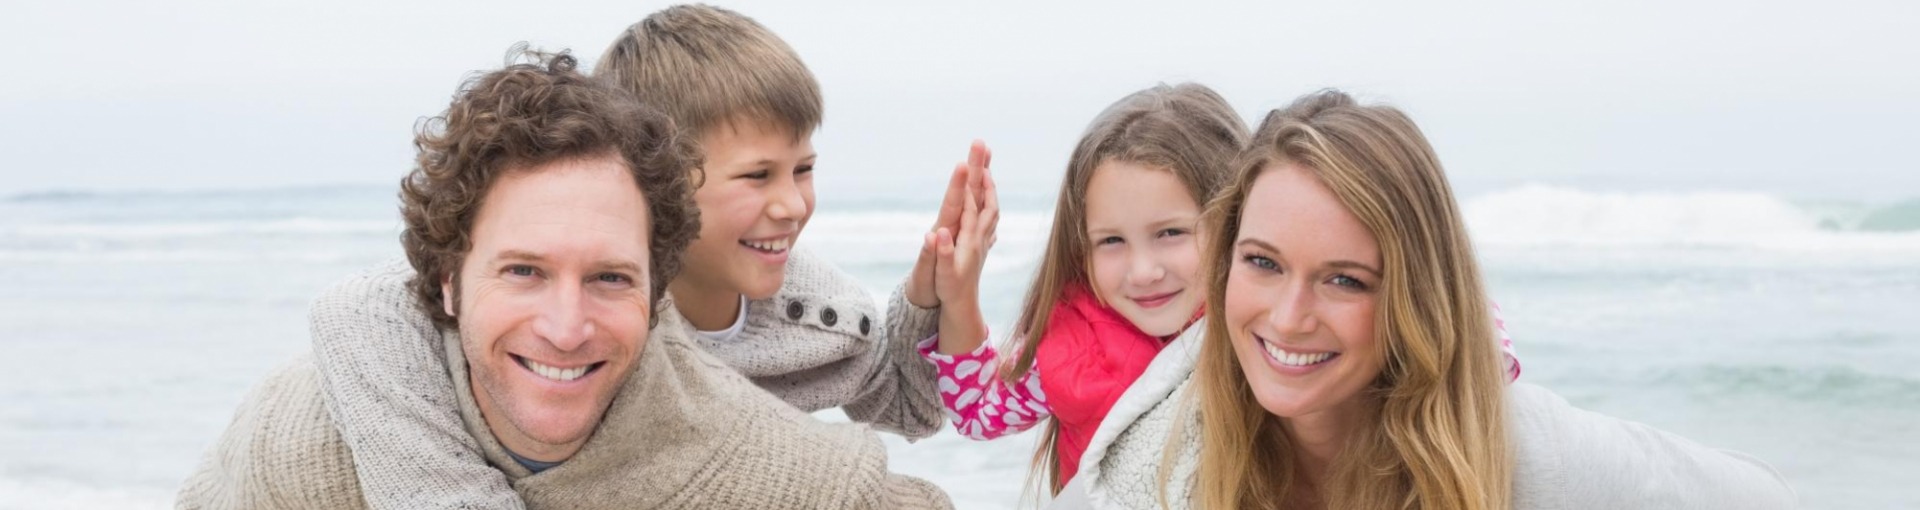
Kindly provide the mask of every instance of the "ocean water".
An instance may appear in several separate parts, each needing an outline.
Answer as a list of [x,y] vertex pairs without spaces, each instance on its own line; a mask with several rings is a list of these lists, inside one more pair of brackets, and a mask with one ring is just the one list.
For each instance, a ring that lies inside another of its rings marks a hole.
[[[1552,388],[1582,407],[1660,427],[1708,445],[1744,451],[1770,462],[1794,484],[1807,508],[1887,508],[1920,506],[1910,478],[1920,471],[1920,314],[1920,203],[1801,202],[1759,193],[1606,193],[1538,186],[1491,191],[1462,199],[1493,294],[1502,307],[1526,370],[1523,379]],[[0,351],[9,369],[0,374],[0,508],[166,508],[179,483],[224,428],[241,396],[277,364],[309,349],[305,318],[308,301],[330,282],[399,255],[393,190],[381,187],[327,187],[272,190],[150,193],[46,193],[0,197]],[[1034,439],[1028,435],[979,444],[948,432],[912,444],[888,437],[894,469],[933,480],[951,493],[961,508],[1012,508],[1020,501]],[[884,203],[824,203],[801,241],[859,277],[880,298],[905,274],[930,215]],[[1049,214],[1038,200],[1010,206],[984,280],[985,309],[997,331],[1007,329],[1039,248]]]

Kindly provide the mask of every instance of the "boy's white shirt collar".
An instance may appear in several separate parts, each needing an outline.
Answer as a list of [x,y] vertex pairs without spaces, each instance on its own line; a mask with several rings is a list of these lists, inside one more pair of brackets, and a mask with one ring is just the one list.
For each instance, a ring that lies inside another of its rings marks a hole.
[[706,339],[713,341],[729,341],[737,337],[744,329],[747,319],[749,301],[742,294],[739,299],[738,314],[732,325],[725,329],[713,331],[708,331],[695,329],[695,333]]

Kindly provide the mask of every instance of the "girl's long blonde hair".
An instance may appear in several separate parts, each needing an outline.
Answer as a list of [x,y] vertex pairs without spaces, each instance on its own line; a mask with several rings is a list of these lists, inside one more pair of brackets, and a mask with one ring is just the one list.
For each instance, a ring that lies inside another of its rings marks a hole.
[[[1510,503],[1512,467],[1503,403],[1505,381],[1481,277],[1463,220],[1437,157],[1416,125],[1403,112],[1388,106],[1360,106],[1344,93],[1329,90],[1311,94],[1267,116],[1237,165],[1239,176],[1208,209],[1207,312],[1221,318],[1232,253],[1251,185],[1264,170],[1281,163],[1296,165],[1315,174],[1372,233],[1384,262],[1376,326],[1386,366],[1362,398],[1369,400],[1370,421],[1353,431],[1316,491],[1328,508],[1506,509]],[[1209,320],[1195,376],[1202,442],[1194,496],[1199,509],[1276,509],[1302,488],[1303,479],[1283,420],[1267,412],[1256,402],[1230,342],[1230,324]]]
[[[1034,357],[1054,310],[1068,287],[1087,284],[1090,251],[1085,212],[1087,190],[1095,169],[1111,160],[1162,168],[1176,175],[1197,204],[1203,204],[1228,180],[1231,162],[1248,138],[1246,124],[1223,98],[1208,87],[1190,82],[1171,86],[1162,84],[1133,93],[1110,105],[1092,121],[1073,151],[1056,203],[1053,223],[1036,275],[1026,294],[1015,330],[1003,352],[1015,353],[1015,362],[1002,365],[1000,376],[1011,385],[1033,368]],[[1053,456],[1058,424],[1049,418],[1032,465],[1054,494],[1061,488],[1058,459]]]

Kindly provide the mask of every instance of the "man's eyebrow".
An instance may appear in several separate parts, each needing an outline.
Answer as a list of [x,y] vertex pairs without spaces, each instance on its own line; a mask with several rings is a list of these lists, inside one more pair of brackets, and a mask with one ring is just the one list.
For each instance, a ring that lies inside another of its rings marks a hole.
[[507,249],[498,253],[493,257],[492,261],[496,262],[509,260],[529,262],[541,262],[545,260],[544,256],[534,252],[516,249]]
[[606,260],[595,263],[596,270],[603,271],[622,271],[645,275],[646,271],[638,263],[627,260]]

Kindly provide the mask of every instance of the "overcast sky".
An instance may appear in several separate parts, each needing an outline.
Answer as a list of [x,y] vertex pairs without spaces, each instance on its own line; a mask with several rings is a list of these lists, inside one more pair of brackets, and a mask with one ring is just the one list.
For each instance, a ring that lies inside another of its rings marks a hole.
[[[823,196],[933,196],[944,172],[976,136],[996,147],[996,173],[1013,192],[1051,194],[1075,136],[1104,104],[1155,82],[1199,81],[1222,91],[1250,120],[1304,92],[1332,86],[1407,109],[1425,129],[1460,188],[1471,193],[1532,182],[1620,190],[1760,190],[1801,198],[1853,197],[1879,201],[1920,196],[1920,9],[1915,2],[1522,2],[1464,7],[1435,2],[1386,3],[1329,1],[1307,3],[921,2],[719,2],[761,21],[789,41],[822,81],[827,100],[826,126],[817,134]],[[500,66],[506,47],[523,40],[547,49],[572,48],[589,62],[623,27],[668,4],[643,2],[337,1],[298,4],[188,1],[162,2],[32,2],[4,7],[0,39],[13,56],[0,86],[0,196],[42,190],[252,188],[334,183],[391,184],[408,169],[414,120],[439,113],[467,73]]]

